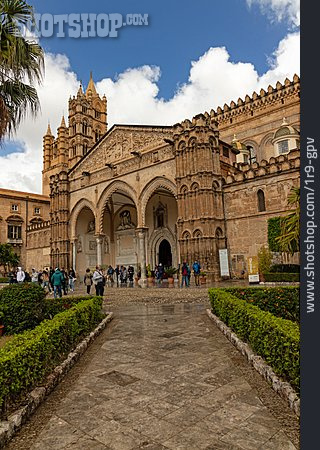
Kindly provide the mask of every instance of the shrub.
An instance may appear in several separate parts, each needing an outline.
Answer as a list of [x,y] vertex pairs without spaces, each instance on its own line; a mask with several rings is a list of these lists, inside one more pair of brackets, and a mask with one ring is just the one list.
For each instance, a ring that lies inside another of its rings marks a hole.
[[0,277],[0,284],[7,283],[9,283],[9,278],[5,277]]
[[300,334],[298,325],[291,321],[282,319],[253,305],[248,304],[222,289],[209,289],[209,295],[213,312],[243,340],[248,343],[257,354],[264,358],[277,374],[287,380],[299,392],[300,371],[299,350]]
[[43,319],[51,319],[57,314],[66,310],[74,306],[80,302],[88,299],[88,296],[80,296],[76,297],[72,296],[57,298],[56,299],[52,298],[45,298],[44,300],[43,315]]
[[269,249],[273,252],[280,252],[280,245],[277,241],[277,239],[281,234],[281,218],[279,217],[268,218],[268,243]]
[[65,356],[72,349],[76,346],[82,336],[91,331],[101,318],[102,297],[93,297],[79,303],[68,310],[58,314],[51,320],[46,320],[34,329],[15,336],[0,350],[0,406],[4,412],[6,403],[18,400],[27,391],[31,389],[45,377]]
[[258,253],[258,258],[259,272],[261,273],[268,272],[271,266],[272,258],[272,254],[268,248],[266,247],[261,247]]
[[300,265],[296,264],[275,264],[271,266],[270,271],[270,272],[275,273],[300,273]]
[[271,313],[278,317],[288,320],[299,322],[300,301],[299,296],[300,291],[299,287],[293,287],[288,286],[284,287],[276,287],[262,288],[258,287],[254,288],[226,288],[225,291],[237,297],[238,298],[256,306],[263,310]]
[[266,282],[299,282],[300,280],[300,274],[298,273],[264,273],[264,278]]
[[43,319],[44,309],[44,299],[46,295],[43,288],[36,284],[14,284],[0,289],[0,310],[3,314],[3,324],[5,327],[5,332],[8,334],[18,333],[36,327]]

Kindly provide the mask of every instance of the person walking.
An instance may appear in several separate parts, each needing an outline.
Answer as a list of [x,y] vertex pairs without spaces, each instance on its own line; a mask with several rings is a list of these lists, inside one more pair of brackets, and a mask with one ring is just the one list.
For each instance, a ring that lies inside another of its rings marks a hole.
[[96,294],[98,296],[103,296],[104,292],[104,277],[102,272],[100,266],[96,266],[96,269],[93,275],[93,283],[95,284]]
[[134,269],[135,268],[131,265],[130,264],[128,268],[128,272],[129,286],[132,287],[133,287]]
[[184,283],[187,288],[189,285],[189,270],[190,270],[188,266],[186,261],[184,261],[181,270],[182,279],[181,283],[181,287],[182,289]]
[[91,287],[93,283],[92,279],[93,277],[93,276],[89,268],[87,268],[86,271],[84,278],[84,283],[86,287],[87,294],[90,295]]
[[111,286],[112,286],[114,282],[114,277],[113,279],[114,274],[114,270],[112,266],[110,264],[107,270],[107,275],[108,285]]
[[54,290],[54,298],[57,298],[57,294],[58,295],[60,299],[62,296],[62,288],[64,281],[64,277],[62,273],[59,269],[60,268],[56,268],[52,276],[51,280]]
[[18,283],[23,283],[25,279],[25,273],[20,266],[19,268],[18,266],[18,269],[16,277]]
[[74,292],[75,286],[76,275],[74,269],[72,268],[70,268],[68,276],[69,280],[69,287],[72,292]]
[[193,269],[194,273],[195,281],[196,286],[200,286],[200,280],[199,280],[201,268],[200,263],[196,260],[193,265]]
[[63,294],[66,295],[68,294],[68,277],[66,272],[64,268],[63,269],[62,267],[61,272],[63,278],[62,285]]
[[51,294],[52,291],[49,280],[49,275],[47,271],[45,269],[43,272],[42,281],[42,286],[47,292]]
[[116,277],[117,287],[119,287],[119,283],[120,271],[119,265],[117,265],[115,269]]
[[38,273],[35,268],[32,268],[31,278],[31,282],[33,283],[37,283],[38,285]]

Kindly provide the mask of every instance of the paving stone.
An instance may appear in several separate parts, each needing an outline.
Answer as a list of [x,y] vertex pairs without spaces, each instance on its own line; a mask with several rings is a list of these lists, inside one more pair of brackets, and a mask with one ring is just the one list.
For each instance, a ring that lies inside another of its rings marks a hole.
[[[75,449],[102,450],[151,450],[182,449],[229,450],[250,449],[295,450],[292,440],[287,436],[285,424],[292,421],[292,413],[284,405],[280,421],[274,413],[272,401],[261,399],[274,394],[269,385],[257,375],[261,387],[257,390],[252,371],[245,360],[207,317],[205,311],[207,304],[200,304],[200,294],[196,294],[199,304],[151,304],[145,305],[140,302],[124,306],[113,296],[115,308],[115,317],[109,329],[102,334],[98,344],[91,344],[95,349],[87,364],[81,366],[84,355],[70,373],[82,367],[73,383],[62,383],[64,395],[57,401],[53,410],[47,413],[47,421],[37,429],[35,424],[31,440],[22,430],[19,447],[19,436],[9,446],[8,450],[28,449],[39,450]],[[182,302],[180,290],[173,289],[170,293]],[[279,411],[279,404],[286,405],[278,396],[274,411]],[[141,291],[143,299],[151,298],[152,290],[147,294]],[[159,300],[169,300],[161,293]],[[40,420],[36,412],[35,423]]]

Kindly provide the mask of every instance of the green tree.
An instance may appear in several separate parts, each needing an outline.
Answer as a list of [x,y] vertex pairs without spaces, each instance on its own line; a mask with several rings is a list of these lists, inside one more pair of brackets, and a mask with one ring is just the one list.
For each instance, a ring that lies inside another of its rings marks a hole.
[[263,274],[269,272],[270,270],[271,265],[272,261],[272,253],[269,249],[268,247],[264,246],[259,249],[258,254],[258,260],[259,272]]
[[16,267],[19,263],[19,258],[15,252],[14,252],[12,247],[11,244],[6,243],[2,244],[0,242],[0,267],[3,266],[5,273],[9,267]]
[[34,21],[33,11],[32,7],[22,0],[1,0],[0,3],[0,142],[6,134],[12,134],[17,128],[19,124],[29,111],[34,115],[38,112],[40,107],[38,95],[34,85],[35,82],[41,83],[44,67],[44,60],[43,51],[39,44],[34,41],[24,36],[23,31],[29,23]]
[[275,239],[278,244],[279,242],[280,251],[287,253],[293,254],[300,251],[300,187],[292,187],[290,193],[288,197],[288,205],[295,208],[292,212],[285,216],[281,218],[280,224],[281,230],[280,235]]

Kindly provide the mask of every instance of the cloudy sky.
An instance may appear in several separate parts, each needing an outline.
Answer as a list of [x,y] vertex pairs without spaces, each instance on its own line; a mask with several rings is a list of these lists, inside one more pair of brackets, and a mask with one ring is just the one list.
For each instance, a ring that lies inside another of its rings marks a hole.
[[99,93],[108,97],[108,118],[109,126],[115,123],[169,125],[203,111],[212,109],[275,83],[300,73],[299,64],[300,37],[299,28],[299,0],[202,0],[195,2],[191,0],[161,1],[138,0],[134,2],[127,0],[105,2],[103,8],[101,1],[92,0],[88,11],[88,2],[83,0],[60,0],[29,1],[38,13],[66,14],[91,12],[100,13],[149,13],[149,25],[141,27],[127,27],[119,30],[119,36],[113,39],[109,38],[74,39],[53,37],[39,39],[45,51],[45,76],[42,84],[38,89],[41,105],[41,113],[34,119],[29,117],[20,127],[16,135],[0,149],[0,187],[41,193],[42,147],[42,138],[49,120],[53,131],[59,125],[63,113],[67,119],[67,104],[69,96],[75,94],[81,79],[84,85],[88,82],[89,72],[93,71]]

